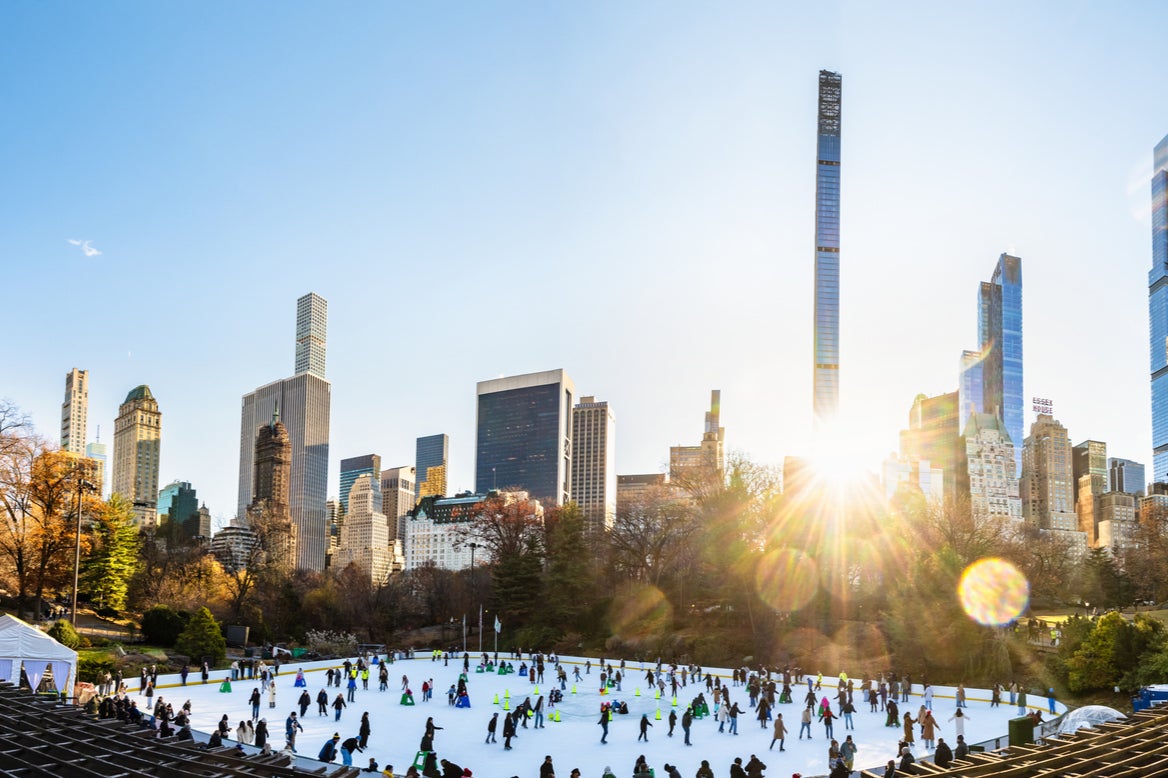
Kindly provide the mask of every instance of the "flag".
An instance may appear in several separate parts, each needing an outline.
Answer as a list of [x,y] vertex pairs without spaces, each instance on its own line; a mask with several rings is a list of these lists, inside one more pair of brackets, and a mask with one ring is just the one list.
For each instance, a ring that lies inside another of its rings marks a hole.
[[496,633],[501,633],[501,623],[497,615],[495,621],[494,628]]

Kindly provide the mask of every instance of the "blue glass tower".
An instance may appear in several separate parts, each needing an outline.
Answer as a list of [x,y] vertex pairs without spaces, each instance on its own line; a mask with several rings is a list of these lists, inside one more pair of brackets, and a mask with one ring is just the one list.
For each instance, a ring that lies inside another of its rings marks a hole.
[[816,229],[814,331],[814,420],[817,428],[834,420],[838,409],[839,387],[839,225],[840,191],[841,107],[842,76],[831,71],[819,71],[819,86],[816,194]]
[[983,411],[1001,418],[1014,446],[1016,466],[1015,478],[1021,475],[1022,442],[1025,438],[1024,426],[1022,316],[1022,275],[1020,258],[1002,253],[990,281],[980,284],[978,305],[982,358]]
[[1149,313],[1150,361],[1153,461],[1152,482],[1168,481],[1168,135],[1154,149],[1154,170],[1151,183],[1152,209],[1152,267],[1149,273]]

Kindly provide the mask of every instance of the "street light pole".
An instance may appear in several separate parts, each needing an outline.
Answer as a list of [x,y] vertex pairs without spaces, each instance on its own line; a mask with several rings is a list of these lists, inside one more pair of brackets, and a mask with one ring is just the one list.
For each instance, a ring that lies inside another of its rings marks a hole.
[[80,563],[82,511],[82,492],[87,488],[93,488],[92,484],[82,479],[77,482],[76,519],[75,558],[71,612],[71,625],[76,629],[78,591],[79,587],[79,569]]

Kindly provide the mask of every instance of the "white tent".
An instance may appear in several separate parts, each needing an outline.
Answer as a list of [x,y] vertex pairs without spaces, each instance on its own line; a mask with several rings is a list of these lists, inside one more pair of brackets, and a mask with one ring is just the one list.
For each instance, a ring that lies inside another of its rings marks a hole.
[[53,638],[29,624],[11,615],[1,615],[0,620],[0,681],[10,681],[15,684],[19,684],[22,665],[32,688],[37,689],[48,666],[52,664],[54,683],[59,693],[70,688],[69,683],[75,679],[78,655],[75,651],[63,645]]

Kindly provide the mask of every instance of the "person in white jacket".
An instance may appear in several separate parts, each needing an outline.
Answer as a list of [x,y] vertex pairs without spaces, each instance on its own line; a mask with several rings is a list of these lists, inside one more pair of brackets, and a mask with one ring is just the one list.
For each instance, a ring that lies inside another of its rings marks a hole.
[[964,736],[964,725],[966,720],[971,720],[971,717],[964,713],[964,710],[959,708],[952,717],[949,718],[948,722],[954,722],[955,726],[955,732],[957,736]]

